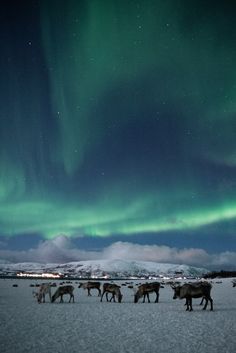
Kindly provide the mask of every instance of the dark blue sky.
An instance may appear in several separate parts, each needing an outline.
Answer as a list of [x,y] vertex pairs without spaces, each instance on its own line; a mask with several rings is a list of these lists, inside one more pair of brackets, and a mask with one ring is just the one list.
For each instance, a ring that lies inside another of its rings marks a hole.
[[[159,247],[164,246],[177,252],[185,250],[190,255],[186,261],[191,262],[191,254],[200,249],[207,254],[206,264],[219,261],[219,266],[233,266],[235,261],[236,175],[236,102],[235,91],[236,32],[235,17],[236,5],[232,2],[210,1],[111,1],[102,0],[80,1],[14,1],[1,1],[0,22],[1,75],[0,88],[1,99],[0,112],[0,259],[14,261],[28,255],[32,249],[39,249],[42,244],[55,244],[57,239],[68,239],[70,249],[85,251],[76,257],[90,258],[92,251],[102,252],[117,243],[155,246],[156,260],[171,261],[171,254],[163,258],[158,255]],[[117,249],[117,258],[122,255]],[[197,261],[193,254],[192,263]]]

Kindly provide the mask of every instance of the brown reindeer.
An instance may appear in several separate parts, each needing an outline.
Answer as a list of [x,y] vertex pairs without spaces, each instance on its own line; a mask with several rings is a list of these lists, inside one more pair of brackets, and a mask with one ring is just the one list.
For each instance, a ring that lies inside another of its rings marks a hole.
[[101,296],[101,291],[100,287],[101,283],[99,282],[93,282],[87,281],[89,282],[81,283],[80,283],[78,288],[80,288],[87,289],[88,293],[88,296],[92,296],[90,292],[92,288],[93,289],[97,289],[98,291],[98,296]]
[[71,285],[67,285],[65,286],[58,287],[56,291],[52,297],[52,302],[54,302],[59,296],[60,298],[60,302],[63,302],[63,295],[68,294],[70,295],[70,297],[69,301],[70,303],[72,298],[74,303],[74,293],[73,295],[74,287]]
[[[203,283],[207,283],[204,281],[205,282],[202,281],[198,282],[190,282],[188,283],[194,286],[198,286],[202,284]],[[200,306],[203,305],[205,298],[206,297],[202,297],[200,304],[199,304]],[[188,304],[188,300],[187,298],[184,305],[187,306]],[[172,288],[176,286],[174,285],[176,284],[172,285]]]
[[155,292],[156,293],[156,297],[155,302],[156,304],[159,300],[159,292],[160,286],[161,286],[159,282],[151,282],[153,283],[148,283],[142,284],[139,286],[137,291],[134,296],[134,303],[137,303],[140,298],[143,297],[143,303],[144,303],[147,296],[148,302],[150,304],[149,293]]
[[192,298],[201,298],[205,299],[205,304],[202,310],[206,310],[208,303],[208,301],[210,301],[211,307],[211,312],[213,309],[213,301],[210,294],[212,286],[210,283],[206,282],[202,282],[202,283],[195,284],[191,284],[187,283],[182,285],[183,286],[172,287],[174,291],[174,294],[173,299],[179,298],[181,299],[185,298],[186,300],[187,307],[186,311],[191,311],[193,310],[192,305]]
[[117,284],[104,283],[103,286],[103,292],[101,296],[101,300],[100,301],[102,302],[103,297],[106,292],[106,299],[108,302],[108,293],[111,293],[112,295],[112,296],[110,300],[110,303],[112,299],[115,303],[116,302],[115,297],[117,297],[119,303],[121,303],[122,297],[123,297],[120,291],[120,286],[116,285]]

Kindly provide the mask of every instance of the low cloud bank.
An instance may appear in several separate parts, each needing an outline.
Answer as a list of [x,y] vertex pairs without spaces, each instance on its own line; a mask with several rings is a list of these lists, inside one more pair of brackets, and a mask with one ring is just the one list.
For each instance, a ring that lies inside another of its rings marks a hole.
[[236,269],[236,252],[225,251],[225,252],[214,254],[208,254],[205,250],[198,248],[187,248],[179,249],[175,247],[152,245],[143,245],[126,242],[116,242],[105,248],[99,251],[88,251],[77,248],[75,248],[70,238],[63,235],[61,235],[51,240],[41,241],[37,247],[22,251],[4,249],[0,250],[0,261],[7,261],[16,263],[20,262],[59,263],[64,263],[74,261],[106,259],[112,260],[113,259],[145,261],[150,261],[166,263],[183,264],[201,267],[222,269],[227,268]]

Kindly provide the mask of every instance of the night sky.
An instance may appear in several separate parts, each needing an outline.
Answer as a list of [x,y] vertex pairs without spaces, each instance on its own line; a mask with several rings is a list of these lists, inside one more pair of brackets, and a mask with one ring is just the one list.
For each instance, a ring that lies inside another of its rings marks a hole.
[[[110,256],[121,258],[135,258],[135,250],[139,259],[232,267],[236,267],[236,25],[236,1],[174,0],[56,0],[3,0],[0,4],[0,98],[0,259],[9,261],[32,260],[32,253],[38,261],[61,261]],[[163,249],[169,250],[168,255],[161,257]],[[49,255],[41,258],[42,248]]]

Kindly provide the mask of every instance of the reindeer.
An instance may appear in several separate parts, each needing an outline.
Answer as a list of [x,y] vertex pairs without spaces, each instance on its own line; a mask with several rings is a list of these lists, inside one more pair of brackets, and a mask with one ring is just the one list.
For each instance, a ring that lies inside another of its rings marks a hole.
[[236,280],[232,280],[232,283],[233,287],[236,287]]
[[138,289],[134,296],[134,303],[137,303],[140,298],[143,297],[143,303],[144,303],[147,296],[148,302],[150,304],[149,293],[155,292],[156,293],[156,297],[155,302],[156,304],[159,300],[159,290],[161,286],[159,282],[153,282],[151,283],[147,283],[139,285]]
[[97,289],[98,291],[98,296],[101,296],[101,291],[100,287],[101,283],[99,282],[93,282],[87,281],[89,282],[81,283],[80,283],[78,288],[80,288],[87,289],[88,293],[88,296],[92,296],[90,292],[92,288],[93,289]]
[[[194,286],[198,286],[203,283],[207,283],[204,281],[205,282],[201,281],[199,282],[190,282],[188,283]],[[206,297],[202,297],[200,304],[199,304],[200,306],[203,305],[205,298]],[[188,304],[188,300],[187,297],[184,305],[187,306]],[[175,285],[172,286],[172,287],[173,288]]]
[[45,295],[48,294],[50,299],[50,303],[52,301],[51,292],[51,283],[42,283],[39,287],[39,288],[38,292],[33,292],[33,295],[36,297],[39,304],[43,302],[44,304],[45,302]]
[[59,296],[60,298],[60,302],[63,302],[63,295],[68,294],[70,294],[70,297],[69,301],[70,303],[72,298],[74,303],[74,293],[73,295],[74,287],[71,285],[67,285],[65,286],[58,287],[56,291],[52,297],[51,303],[52,302],[54,302]]
[[103,292],[101,296],[101,300],[100,301],[102,302],[103,297],[106,292],[106,299],[108,302],[108,293],[111,293],[112,295],[110,302],[111,302],[112,298],[114,302],[116,302],[115,297],[116,296],[118,300],[118,301],[120,304],[123,296],[120,291],[120,286],[116,285],[117,284],[104,283],[103,286]]
[[210,301],[211,307],[211,312],[213,309],[213,301],[210,294],[212,286],[211,284],[207,282],[201,282],[203,283],[198,282],[200,283],[191,284],[187,283],[176,287],[172,286],[174,293],[173,299],[179,298],[181,299],[185,298],[186,300],[187,307],[186,311],[192,311],[192,298],[202,298],[206,300],[203,310],[206,310],[208,303],[208,301]]

